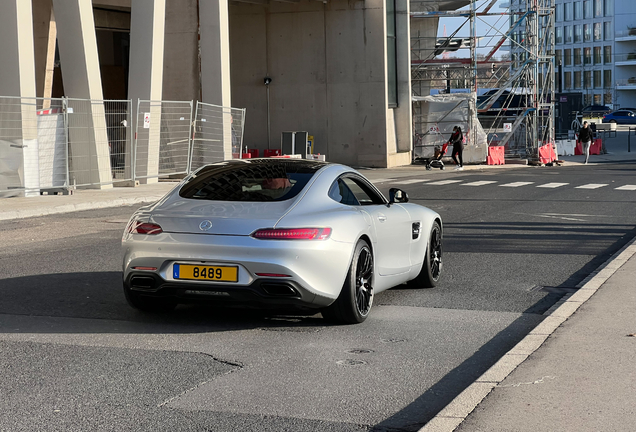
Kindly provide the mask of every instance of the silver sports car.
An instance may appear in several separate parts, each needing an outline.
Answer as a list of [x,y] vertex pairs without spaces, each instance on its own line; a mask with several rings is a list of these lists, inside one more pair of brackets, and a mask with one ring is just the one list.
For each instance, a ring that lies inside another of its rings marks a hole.
[[442,268],[442,221],[437,212],[408,202],[407,193],[391,188],[389,200],[370,182],[354,169],[338,164],[279,158],[228,161],[205,166],[190,175],[157,203],[141,208],[131,218],[122,237],[124,293],[130,305],[143,311],[169,311],[178,304],[210,300],[251,305],[291,305],[319,309],[326,318],[345,323],[360,323],[368,316],[376,293],[404,283],[420,287],[433,287],[438,282]]

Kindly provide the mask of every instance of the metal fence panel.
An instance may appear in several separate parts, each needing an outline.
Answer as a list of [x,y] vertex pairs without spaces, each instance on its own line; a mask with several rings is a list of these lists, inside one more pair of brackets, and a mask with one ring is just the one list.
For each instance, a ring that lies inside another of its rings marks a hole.
[[130,135],[128,131],[130,116],[131,101],[70,99],[66,99],[66,114],[68,135],[69,173],[69,181],[71,186],[92,186],[113,184],[113,182],[132,179],[130,148]]
[[22,106],[22,99],[14,97],[0,97],[0,196],[5,197],[23,195],[25,190],[23,166],[23,145]]
[[191,129],[193,105],[193,101],[161,101],[139,100],[136,119],[135,150],[135,179],[157,178],[163,176],[183,174],[188,172],[189,157],[191,149]]
[[189,171],[193,171],[207,164],[222,161],[233,157],[241,157],[245,119],[245,109],[232,108],[197,102],[194,129],[190,167]]

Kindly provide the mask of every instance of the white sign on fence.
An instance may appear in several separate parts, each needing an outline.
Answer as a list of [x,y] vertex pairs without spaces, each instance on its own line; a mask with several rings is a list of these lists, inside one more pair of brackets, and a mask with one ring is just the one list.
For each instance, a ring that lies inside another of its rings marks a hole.
[[512,123],[504,123],[503,125],[503,129],[505,133],[508,133],[512,131]]
[[144,113],[144,128],[150,128],[150,113]]

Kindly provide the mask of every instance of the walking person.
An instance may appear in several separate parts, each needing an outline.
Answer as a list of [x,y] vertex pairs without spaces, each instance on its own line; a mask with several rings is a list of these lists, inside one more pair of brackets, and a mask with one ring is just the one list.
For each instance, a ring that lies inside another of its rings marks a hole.
[[585,155],[585,164],[587,164],[589,157],[590,149],[594,134],[592,130],[589,126],[587,121],[583,121],[583,125],[579,131],[578,139],[582,146],[583,152]]
[[448,142],[453,145],[452,154],[452,158],[456,165],[455,169],[459,170],[463,170],[463,159],[462,155],[463,149],[463,136],[460,125],[453,128],[453,132]]

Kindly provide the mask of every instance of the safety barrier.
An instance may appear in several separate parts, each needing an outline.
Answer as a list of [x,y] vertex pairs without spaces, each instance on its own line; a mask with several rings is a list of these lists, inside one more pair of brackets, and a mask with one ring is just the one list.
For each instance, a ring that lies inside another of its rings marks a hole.
[[[193,171],[206,164],[231,159],[235,154],[238,159],[242,157],[245,116],[245,109],[239,109],[198,102],[196,106],[190,170]],[[227,149],[232,150],[227,153]]]
[[191,134],[193,107],[193,101],[161,101],[139,100],[137,106],[134,160],[135,158],[134,179],[156,179],[162,176],[168,176],[188,173],[191,144]]
[[232,158],[232,148],[236,148],[240,155],[243,141],[245,110],[198,103],[194,114],[194,101],[161,101],[139,100],[135,104],[130,100],[96,100],[69,98],[28,98],[0,96],[0,197],[38,195],[42,193],[66,193],[76,187],[100,188],[122,185],[134,185],[136,181],[155,181],[160,177],[186,174],[205,164]]

